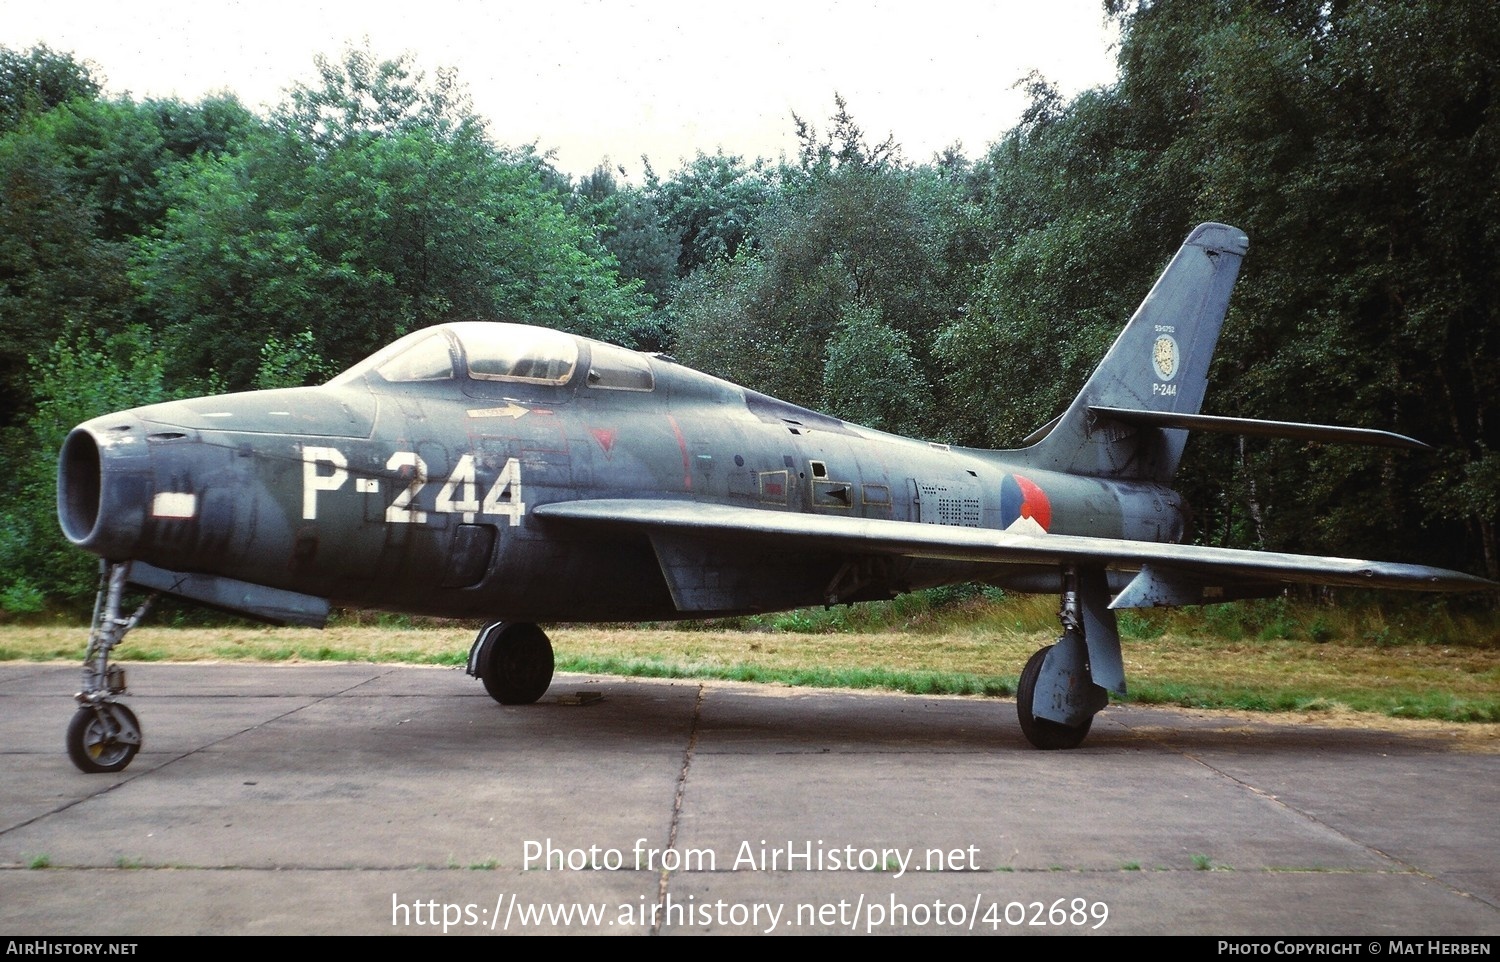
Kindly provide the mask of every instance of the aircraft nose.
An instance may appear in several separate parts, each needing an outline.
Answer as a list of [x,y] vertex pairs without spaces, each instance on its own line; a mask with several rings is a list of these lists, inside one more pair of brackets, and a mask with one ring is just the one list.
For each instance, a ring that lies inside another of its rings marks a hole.
[[143,421],[128,412],[101,418],[76,427],[65,440],[59,456],[57,483],[57,509],[61,529],[71,543],[107,558],[122,559],[130,557],[140,538],[152,487],[149,458]]

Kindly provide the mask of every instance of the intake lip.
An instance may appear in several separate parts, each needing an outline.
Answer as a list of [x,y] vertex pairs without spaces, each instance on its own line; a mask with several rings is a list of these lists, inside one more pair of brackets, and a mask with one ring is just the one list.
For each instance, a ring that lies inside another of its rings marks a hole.
[[75,428],[66,438],[59,457],[57,484],[57,508],[59,521],[64,534],[75,545],[86,547],[98,530],[101,513],[103,488],[102,463],[99,445],[92,432],[84,428]]

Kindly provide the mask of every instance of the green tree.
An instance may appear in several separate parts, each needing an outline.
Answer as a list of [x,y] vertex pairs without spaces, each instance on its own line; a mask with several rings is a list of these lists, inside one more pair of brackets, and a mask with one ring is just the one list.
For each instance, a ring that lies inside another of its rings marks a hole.
[[1119,83],[1064,103],[1039,77],[1027,81],[1034,101],[1022,124],[998,142],[984,163],[982,225],[992,247],[968,313],[945,329],[937,347],[950,385],[978,401],[970,410],[1014,413],[968,420],[965,434],[993,442],[1014,441],[1071,396],[1176,242],[1195,221],[1223,220],[1246,229],[1253,243],[1222,339],[1209,401],[1212,413],[1380,426],[1439,443],[1437,461],[1369,449],[1196,438],[1181,475],[1209,538],[1285,549],[1418,558],[1496,573],[1493,399],[1497,385],[1495,224],[1500,147],[1495,110],[1497,23],[1485,3],[1436,4],[1419,0],[1361,5],[1243,0],[1222,5],[1159,0],[1109,5],[1122,22]]
[[310,330],[304,329],[285,341],[273,333],[261,348],[258,367],[253,383],[255,390],[266,390],[302,386],[320,383],[338,373],[334,366],[316,353],[314,336]]
[[[799,163],[780,170],[778,194],[760,208],[753,230],[758,244],[723,268],[685,283],[673,303],[677,353],[683,360],[792,401],[897,430],[920,433],[937,431],[929,349],[936,330],[959,311],[967,296],[967,273],[945,259],[963,244],[955,242],[967,199],[962,183],[938,168],[906,166],[893,139],[871,145],[838,98],[827,137],[798,118]],[[715,282],[723,286],[714,299],[744,299],[717,323],[705,323],[692,301]],[[740,349],[725,355],[724,344],[760,344],[758,357]]]
[[482,131],[483,123],[473,112],[470,100],[454,70],[439,70],[430,81],[410,54],[383,61],[367,46],[350,46],[338,61],[320,55],[314,59],[318,77],[316,83],[294,85],[287,100],[275,112],[275,120],[283,128],[318,149],[327,150],[365,138],[417,133],[444,141],[464,139]]
[[23,53],[0,45],[0,136],[19,127],[27,117],[43,114],[55,107],[73,100],[91,100],[99,95],[101,84],[90,64],[76,60],[71,54],[57,52],[44,45],[38,45]]
[[0,318],[6,336],[0,339],[0,429],[20,424],[33,408],[28,357],[42,354],[59,335],[81,325],[112,325],[129,315],[131,293],[126,272],[128,249],[123,242],[102,237],[99,225],[103,217],[91,192],[80,187],[61,144],[30,129],[0,137],[0,264]]
[[144,101],[143,106],[153,114],[162,142],[170,160],[180,161],[203,155],[217,156],[238,151],[248,138],[263,126],[263,121],[231,94],[210,95],[197,103],[187,103],[173,99],[155,99]]
[[694,367],[750,387],[774,393],[784,385],[785,344],[778,342],[779,332],[759,321],[759,300],[765,287],[765,265],[761,259],[744,249],[734,259],[711,261],[689,274],[681,282],[669,307],[675,356]]
[[0,253],[0,317],[4,317],[7,336],[0,344],[0,393],[5,399],[0,425],[18,423],[31,408],[26,358],[43,353],[63,331],[122,324],[132,319],[150,320],[139,313],[127,268],[131,246],[160,226],[167,208],[166,186],[178,165],[194,156],[219,154],[234,148],[254,120],[233,98],[220,97],[195,105],[171,101],[69,100],[44,113],[34,115],[0,139]]
[[659,310],[666,304],[677,278],[677,265],[682,247],[667,229],[665,220],[648,191],[629,186],[621,187],[607,165],[602,164],[579,182],[573,190],[569,210],[593,226],[598,240],[614,257],[622,280],[640,282],[654,309]]
[[877,307],[849,304],[825,348],[823,394],[831,412],[852,422],[901,433],[911,433],[921,426],[931,391],[913,353],[910,337],[882,323]]
[[711,261],[731,259],[744,247],[754,247],[756,241],[753,226],[761,208],[774,194],[775,184],[761,159],[749,165],[740,157],[719,152],[709,155],[700,152],[692,161],[665,181],[658,181],[648,162],[646,166],[646,191],[664,220],[666,231],[678,238],[682,248],[678,259],[679,277]]
[[862,128],[855,122],[844,98],[836,92],[834,96],[835,108],[826,134],[820,138],[816,126],[793,113],[793,119],[799,143],[799,170],[805,177],[828,173],[834,169],[881,170],[901,165],[901,151],[892,134],[879,144],[870,144]]
[[149,308],[173,330],[174,372],[217,369],[230,387],[249,386],[256,376],[260,345],[272,336],[287,344],[304,329],[314,335],[313,353],[343,367],[408,330],[450,319],[503,318],[531,320],[631,344],[648,333],[647,306],[639,284],[620,284],[613,259],[583,222],[567,213],[559,196],[544,184],[533,152],[496,149],[446,74],[431,88],[406,60],[372,65],[364,51],[350,51],[342,68],[320,61],[321,87],[295,89],[271,131],[253,138],[238,154],[198,158],[176,183],[174,203],[163,230],[141,246],[135,272]]

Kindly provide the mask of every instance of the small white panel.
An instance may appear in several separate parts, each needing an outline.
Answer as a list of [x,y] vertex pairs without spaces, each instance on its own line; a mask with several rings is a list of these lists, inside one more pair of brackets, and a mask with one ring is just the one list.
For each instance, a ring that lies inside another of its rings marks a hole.
[[155,494],[152,504],[152,516],[159,518],[189,519],[196,515],[196,495],[188,492],[164,492]]
[[1046,529],[1042,527],[1040,523],[1031,517],[1018,517],[1005,531],[1016,534],[1042,536],[1047,534]]

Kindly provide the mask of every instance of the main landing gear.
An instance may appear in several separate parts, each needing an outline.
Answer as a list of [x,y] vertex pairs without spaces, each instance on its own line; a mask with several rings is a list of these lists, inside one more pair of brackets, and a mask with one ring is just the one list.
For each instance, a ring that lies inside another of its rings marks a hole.
[[1046,750],[1069,749],[1079,747],[1089,732],[1094,715],[1108,705],[1110,691],[1124,695],[1123,664],[1114,614],[1108,607],[1108,585],[1103,569],[1079,569],[1070,566],[1064,569],[1062,606],[1059,615],[1064,631],[1056,643],[1034,652],[1022,671],[1017,688],[1017,714],[1023,734],[1034,747]]
[[478,634],[469,654],[467,673],[481,680],[487,692],[495,701],[505,705],[531,704],[541,698],[550,685],[554,669],[553,648],[545,633],[536,624],[520,622],[497,622],[485,626]]
[[67,729],[66,741],[69,758],[84,773],[110,773],[124,770],[140,749],[142,742],[141,728],[134,713],[117,699],[126,692],[125,672],[121,666],[108,663],[111,651],[145,615],[155,598],[153,592],[130,617],[121,617],[121,601],[129,571],[129,563],[104,563],[101,567],[101,576],[82,675],[82,690],[74,696],[79,706]]

